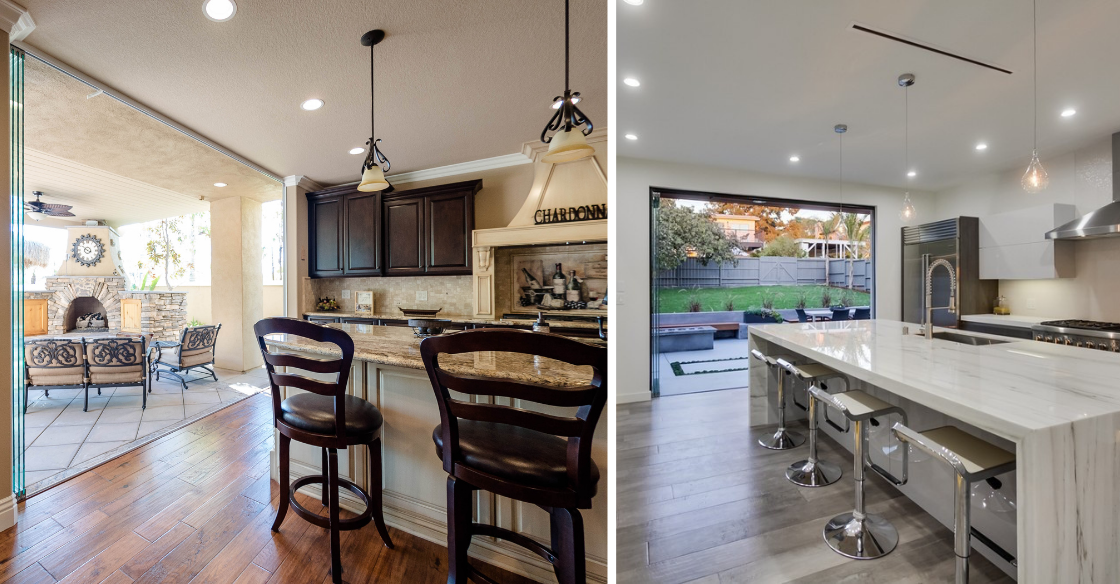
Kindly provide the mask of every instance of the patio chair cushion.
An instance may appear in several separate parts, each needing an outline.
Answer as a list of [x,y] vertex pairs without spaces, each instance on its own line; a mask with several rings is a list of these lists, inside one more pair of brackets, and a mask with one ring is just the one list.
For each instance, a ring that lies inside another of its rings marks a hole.
[[173,367],[187,367],[214,362],[214,354],[212,348],[207,348],[183,351],[182,364],[179,360],[179,352],[177,348],[164,348],[159,354],[158,362]]
[[85,381],[85,358],[80,341],[64,340],[45,340],[43,341],[30,341],[25,344],[25,359],[27,364],[28,382],[31,386],[66,385],[82,385]]
[[28,368],[29,376],[28,383],[32,386],[69,385],[82,385],[85,381],[85,375],[84,366],[59,368],[60,367],[49,368]]
[[132,365],[134,366],[111,367],[90,367],[90,383],[94,385],[101,383],[127,383],[129,382],[142,383],[144,378],[144,369],[142,365]]

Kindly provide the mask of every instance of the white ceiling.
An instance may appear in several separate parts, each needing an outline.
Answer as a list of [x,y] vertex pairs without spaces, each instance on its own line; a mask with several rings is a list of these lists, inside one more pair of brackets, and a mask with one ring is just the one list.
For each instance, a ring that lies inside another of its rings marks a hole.
[[[563,90],[563,2],[559,0],[479,0],[451,2],[444,0],[333,0],[329,2],[239,0],[235,17],[226,23],[211,22],[203,15],[201,0],[174,2],[22,0],[38,25],[25,42],[282,177],[300,173],[324,185],[358,180],[362,157],[348,154],[349,149],[364,145],[369,133],[369,50],[358,42],[364,32],[378,27],[389,36],[377,47],[377,134],[396,174],[519,152],[522,143],[537,136],[552,114],[551,100]],[[582,109],[597,124],[606,128],[607,78],[607,10],[603,0],[572,0],[572,88],[583,93]],[[313,113],[301,110],[298,104],[311,97],[323,99],[327,105]]]
[[[845,123],[843,180],[934,192],[981,174],[1027,166],[1032,140],[1031,7],[1030,0],[930,0],[899,2],[895,0],[789,0],[781,2],[714,0],[691,2],[648,0],[639,6],[618,2],[618,122],[610,124],[621,134],[637,133],[638,141],[621,140],[618,155],[831,179],[840,174],[834,124]],[[1120,3],[1113,0],[1038,0],[1038,85],[1039,151],[1043,161],[1120,130]],[[1011,76],[850,29],[852,22],[887,31],[1011,70]],[[915,73],[918,82],[910,89],[910,164],[919,174],[908,181],[904,168],[904,91],[895,81],[901,73]],[[633,89],[620,82],[627,75],[639,78],[642,86]],[[1059,112],[1066,107],[1075,107],[1078,115],[1061,119]],[[989,144],[985,153],[974,150],[978,141]],[[795,165],[788,161],[794,153],[802,159]]]

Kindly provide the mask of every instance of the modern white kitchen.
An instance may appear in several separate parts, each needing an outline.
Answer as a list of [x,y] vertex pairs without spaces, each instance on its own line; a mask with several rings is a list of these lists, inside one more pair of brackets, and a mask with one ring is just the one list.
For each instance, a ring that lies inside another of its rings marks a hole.
[[[719,2],[704,12],[645,3],[619,5],[619,123],[624,140],[618,148],[619,205],[649,208],[649,220],[619,224],[619,280],[612,326],[650,334],[618,348],[620,366],[635,374],[620,384],[617,411],[619,582],[1120,582],[1120,562],[1115,553],[1120,513],[1114,487],[1120,417],[1120,307],[1113,294],[1120,282],[1120,110],[1113,98],[1120,86],[1107,64],[1120,48],[1114,33],[1120,9],[1103,1],[983,3],[840,2],[827,6]],[[694,200],[811,207],[827,204],[871,209],[873,278],[871,320],[808,320],[750,325],[740,388],[660,396],[649,372],[658,343],[647,289],[657,271],[658,200],[683,193]],[[670,31],[705,32],[671,51],[656,45]]]

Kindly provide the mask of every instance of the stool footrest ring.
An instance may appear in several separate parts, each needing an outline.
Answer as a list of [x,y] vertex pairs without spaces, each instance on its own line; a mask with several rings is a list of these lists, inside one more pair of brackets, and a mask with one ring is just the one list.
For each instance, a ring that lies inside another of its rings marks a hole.
[[[293,511],[306,521],[320,527],[328,529],[331,527],[329,517],[324,517],[305,508],[297,501],[296,496],[298,489],[311,484],[320,484],[324,490],[328,488],[326,475],[307,475],[292,482],[290,487],[289,502]],[[349,490],[361,499],[365,507],[364,511],[356,517],[345,519],[340,519],[338,527],[340,531],[354,530],[359,529],[370,523],[372,516],[372,510],[368,494],[353,482],[340,477],[338,481],[340,486]]]
[[477,535],[493,537],[506,540],[521,546],[535,553],[550,563],[555,564],[557,558],[551,549],[524,535],[496,526],[476,523],[472,523],[471,528],[472,535]]

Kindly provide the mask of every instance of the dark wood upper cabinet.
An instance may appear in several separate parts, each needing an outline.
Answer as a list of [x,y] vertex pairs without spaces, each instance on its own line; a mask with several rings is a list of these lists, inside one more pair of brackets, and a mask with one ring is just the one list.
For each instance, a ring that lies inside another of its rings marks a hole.
[[309,200],[308,206],[310,227],[309,240],[309,274],[313,277],[335,277],[344,275],[342,251],[343,239],[343,207],[341,195],[331,195]]
[[425,272],[424,255],[424,198],[410,198],[387,200],[383,202],[385,221],[385,275],[412,275],[421,274]]
[[358,192],[344,196],[345,235],[344,240],[344,271],[346,275],[363,276],[375,276],[381,274],[380,231],[381,194],[377,192]]
[[357,190],[354,184],[335,187],[308,194],[309,207],[309,272],[311,277],[320,277],[471,274],[471,236],[474,224],[474,196],[482,187],[481,179],[405,191],[364,193]]

